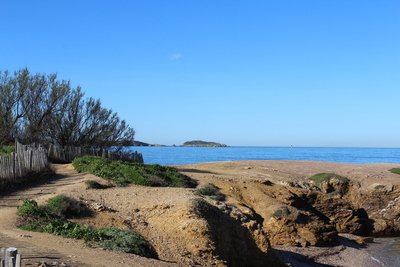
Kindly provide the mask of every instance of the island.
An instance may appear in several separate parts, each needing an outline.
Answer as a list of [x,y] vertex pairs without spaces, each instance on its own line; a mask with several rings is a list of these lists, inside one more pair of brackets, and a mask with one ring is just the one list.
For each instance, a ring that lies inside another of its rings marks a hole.
[[215,142],[210,142],[198,140],[194,140],[192,141],[188,141],[182,144],[181,146],[199,147],[227,147],[227,145]]

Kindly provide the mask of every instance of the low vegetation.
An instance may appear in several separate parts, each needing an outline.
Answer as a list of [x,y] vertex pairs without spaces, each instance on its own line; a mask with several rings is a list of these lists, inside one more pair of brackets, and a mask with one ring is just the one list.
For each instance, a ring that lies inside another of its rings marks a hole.
[[179,173],[176,169],[171,167],[158,165],[159,164],[146,164],[134,162],[128,162],[118,161],[114,162],[100,157],[92,156],[85,156],[74,160],[72,164],[77,172],[88,172],[104,179],[112,181],[119,186],[124,186],[130,184],[135,184],[147,186],[159,186],[182,187],[187,187],[194,188],[197,184],[195,181],[184,175]]
[[95,181],[91,180],[86,180],[85,183],[86,184],[88,189],[104,189],[110,187],[112,186],[110,186],[101,184]]
[[320,186],[322,182],[329,180],[336,179],[343,182],[349,182],[349,179],[346,178],[332,173],[320,173],[316,174],[309,178],[311,179],[316,186]]
[[283,206],[279,208],[275,211],[274,212],[271,216],[277,218],[288,218],[291,213],[287,206]]
[[0,156],[7,156],[11,155],[12,152],[15,152],[15,146],[0,146]]
[[396,174],[400,174],[400,168],[393,168],[389,170],[391,172]]
[[18,225],[21,229],[39,232],[44,232],[68,238],[84,240],[88,245],[113,250],[136,254],[146,257],[158,258],[156,254],[148,242],[142,236],[131,230],[124,230],[113,228],[108,228],[92,229],[87,226],[82,226],[67,220],[68,219],[79,215],[85,211],[85,206],[74,199],[66,197],[62,195],[57,196],[49,199],[45,205],[39,206],[36,201],[27,199],[24,200],[22,205],[17,209],[18,221]]
[[225,200],[225,196],[221,193],[219,192],[219,188],[213,184],[211,183],[209,183],[209,184],[197,190],[197,193],[201,195],[208,196],[212,199],[216,200],[221,201]]

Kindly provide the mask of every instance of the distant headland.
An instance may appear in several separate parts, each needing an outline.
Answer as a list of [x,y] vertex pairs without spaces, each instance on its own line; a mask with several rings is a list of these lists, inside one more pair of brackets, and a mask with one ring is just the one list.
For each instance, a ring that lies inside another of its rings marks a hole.
[[181,146],[199,147],[227,147],[227,145],[215,142],[210,142],[198,140],[194,140],[192,141],[188,141],[182,144]]
[[166,145],[156,144],[151,144],[139,141],[134,141],[129,145],[132,146],[164,146]]

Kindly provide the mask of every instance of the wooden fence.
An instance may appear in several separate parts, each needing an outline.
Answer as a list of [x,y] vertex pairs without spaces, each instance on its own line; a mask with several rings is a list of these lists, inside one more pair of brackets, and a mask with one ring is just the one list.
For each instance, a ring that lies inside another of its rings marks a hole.
[[16,142],[16,146],[15,153],[14,152],[9,156],[4,157],[0,156],[0,179],[7,179],[12,181],[19,177],[23,177],[27,172],[32,171],[39,171],[45,168],[49,165],[49,162],[46,149],[42,146],[38,146],[37,148],[20,144],[21,143]]
[[23,145],[16,141],[15,143],[16,151],[9,156],[4,157],[0,156],[0,179],[8,180],[8,182],[12,182],[19,178],[24,176],[28,171],[39,171],[49,166],[50,161],[61,162],[72,162],[75,158],[89,155],[103,157],[113,161],[120,160],[132,162],[137,162],[144,163],[142,153],[135,152],[131,153],[115,152],[109,151],[104,149],[100,150],[69,146],[61,147],[53,145],[44,146],[39,144]]
[[47,151],[48,149],[48,157],[53,160],[68,162],[72,162],[75,158],[85,156],[97,156],[105,158],[114,161],[119,160],[133,162],[137,162],[144,163],[142,154],[136,151],[132,153],[124,153],[114,152],[104,149],[100,150],[96,149],[92,149],[80,147],[76,147],[70,146],[61,147],[53,145],[49,145]]
[[20,253],[19,255],[17,248],[13,247],[9,247],[11,248],[1,248],[1,252],[0,256],[1,260],[1,267],[21,267],[21,259],[22,257]]

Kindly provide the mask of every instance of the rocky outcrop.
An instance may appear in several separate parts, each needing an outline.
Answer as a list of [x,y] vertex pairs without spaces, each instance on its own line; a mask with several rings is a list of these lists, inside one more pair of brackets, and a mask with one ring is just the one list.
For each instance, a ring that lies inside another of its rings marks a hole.
[[[322,246],[334,243],[338,233],[349,233],[362,236],[387,237],[400,235],[400,194],[393,185],[377,186],[370,190],[360,190],[359,185],[355,183],[333,180],[322,182],[317,189],[306,189],[288,186],[272,185],[265,189],[265,202],[271,203],[270,197],[280,202],[282,206],[277,206],[271,214],[262,214],[265,220],[264,229],[268,232],[272,244],[290,246]],[[252,201],[251,197],[242,193],[240,199],[253,207],[254,210],[262,210],[260,203]]]

